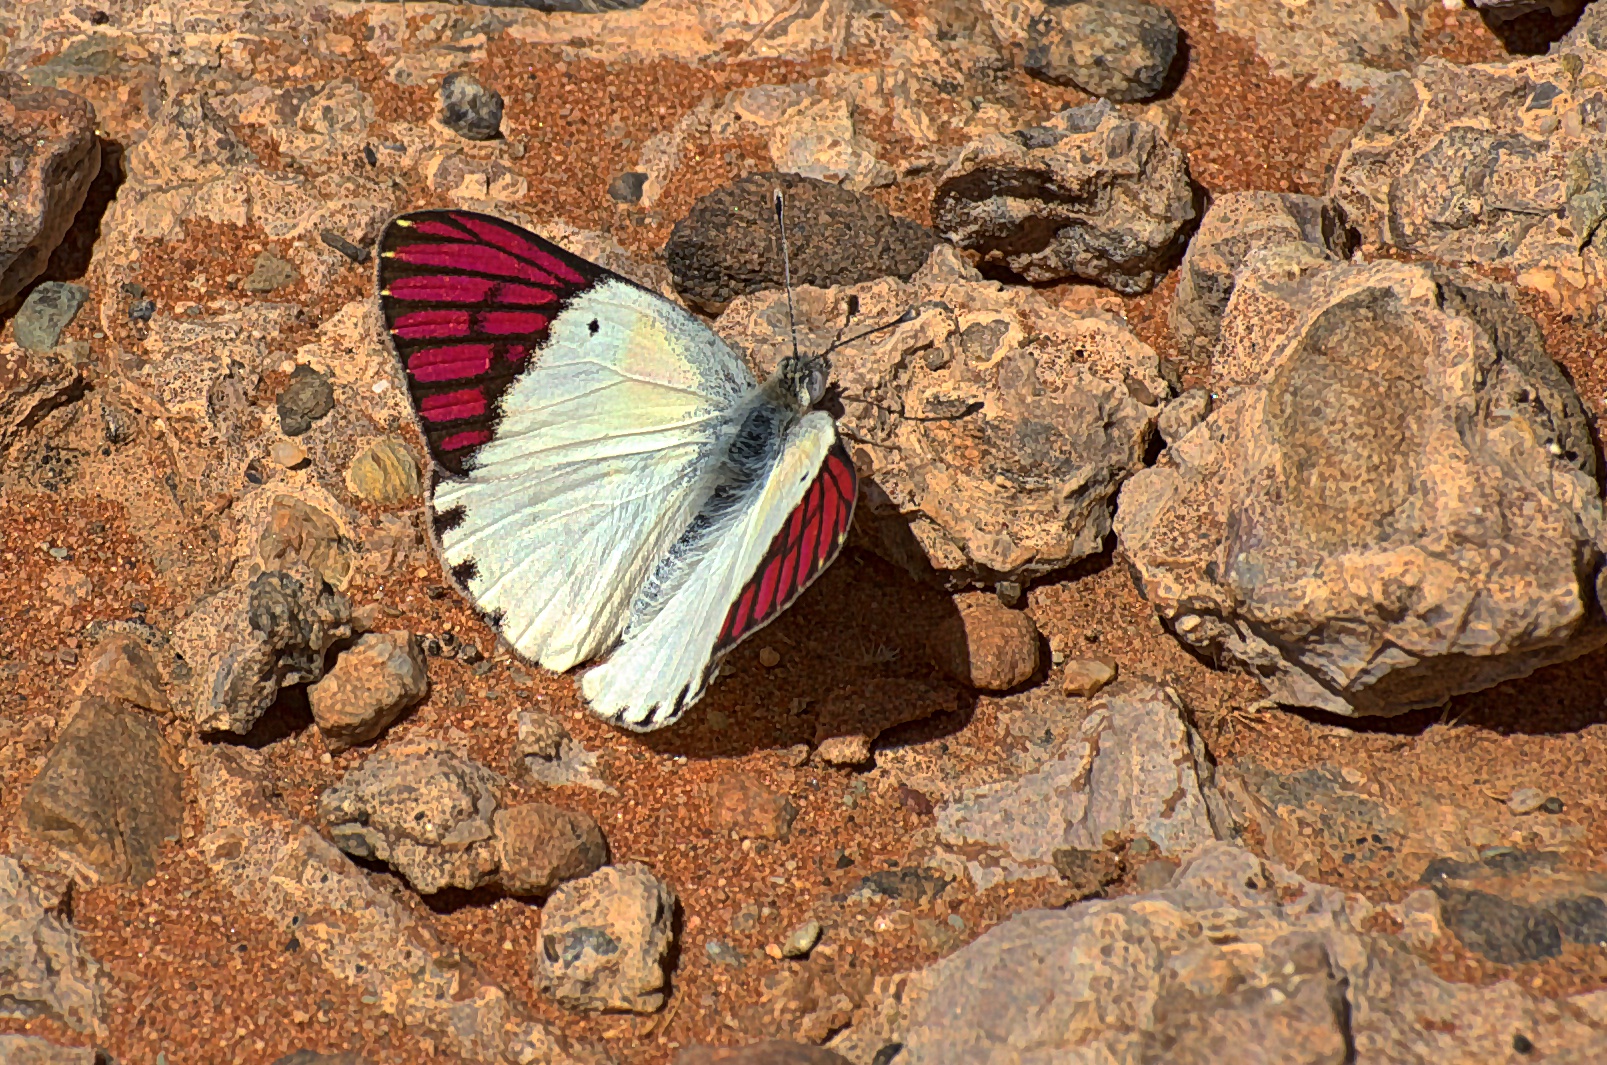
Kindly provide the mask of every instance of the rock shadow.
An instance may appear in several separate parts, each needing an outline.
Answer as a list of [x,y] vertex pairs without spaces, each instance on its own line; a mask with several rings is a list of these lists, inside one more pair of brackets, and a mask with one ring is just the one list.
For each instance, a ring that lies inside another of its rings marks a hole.
[[[943,736],[959,731],[970,721],[977,702],[976,694],[938,676],[927,649],[928,635],[958,613],[950,596],[852,543],[826,573],[772,624],[737,648],[724,662],[722,676],[676,726],[633,738],[657,755],[703,758],[732,757],[767,749],[780,749],[851,734],[882,735],[916,720]],[[763,665],[760,654],[767,649],[780,656],[773,666]]]
[[1565,14],[1555,14],[1545,9],[1530,12],[1515,18],[1503,19],[1491,11],[1481,12],[1481,17],[1487,29],[1499,39],[1509,54],[1531,56],[1546,54],[1551,45],[1571,31],[1585,10],[1582,0],[1578,8]]
[[52,253],[43,272],[20,291],[12,301],[0,307],[0,326],[15,315],[34,288],[47,281],[78,281],[87,274],[95,244],[100,238],[102,221],[126,176],[123,144],[104,137],[99,139],[101,154],[100,168],[91,183],[84,202],[63,238]]

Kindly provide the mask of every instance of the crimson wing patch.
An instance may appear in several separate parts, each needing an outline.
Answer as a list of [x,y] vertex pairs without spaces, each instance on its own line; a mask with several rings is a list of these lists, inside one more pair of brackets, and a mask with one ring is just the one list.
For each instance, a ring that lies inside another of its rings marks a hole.
[[403,368],[414,409],[435,463],[451,474],[462,476],[479,447],[494,437],[502,395],[547,341],[549,325],[574,297],[614,274],[517,226],[491,216],[464,211],[436,210],[404,214],[387,226],[379,241],[378,284],[385,324]]
[[840,439],[827,453],[818,473],[760,561],[754,573],[733,601],[716,640],[713,653],[715,659],[775,618],[802,593],[837,556],[846,538],[857,497],[857,473]]

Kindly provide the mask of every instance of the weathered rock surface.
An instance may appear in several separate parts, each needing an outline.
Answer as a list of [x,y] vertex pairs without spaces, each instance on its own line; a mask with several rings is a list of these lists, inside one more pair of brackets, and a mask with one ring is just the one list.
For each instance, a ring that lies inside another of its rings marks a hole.
[[1148,291],[1179,252],[1196,217],[1196,197],[1184,154],[1148,122],[1126,118],[1104,100],[1057,114],[1043,126],[988,135],[968,145],[941,177],[934,199],[933,216],[938,231],[961,247],[981,252],[984,261],[1006,267],[1028,281],[1039,283],[1083,277],[1130,296]]
[[772,196],[777,188],[783,193],[793,284],[821,287],[852,285],[888,275],[908,279],[923,265],[938,238],[924,227],[893,215],[873,199],[815,178],[777,172],[748,176],[703,197],[675,227],[664,252],[679,294],[708,313],[719,313],[737,296],[783,286],[783,271]]
[[[1142,465],[1158,402],[1170,393],[1153,350],[1136,338],[1121,319],[1099,312],[1077,315],[1052,305],[1031,290],[984,281],[950,249],[939,248],[908,284],[890,279],[844,288],[795,290],[800,347],[822,351],[847,323],[847,333],[893,322],[909,311],[912,318],[840,348],[833,356],[834,379],[844,391],[841,425],[851,436],[862,479],[862,500],[856,519],[871,548],[916,575],[955,588],[1007,580],[1022,583],[1102,550],[1110,528],[1111,500],[1123,480]],[[761,377],[792,349],[783,294],[762,293],[736,300],[715,325],[719,333],[750,358]]]
[[1049,1056],[1117,1060],[1162,1046],[1166,1062],[1202,1063],[1226,1060],[1372,1065],[1406,1061],[1435,1065],[1471,1065],[1515,1045],[1515,1035],[1562,1061],[1587,1061],[1607,1044],[1607,1026],[1594,993],[1554,1002],[1532,998],[1511,980],[1480,987],[1441,981],[1395,937],[1358,931],[1374,908],[1363,900],[1300,878],[1227,843],[1211,843],[1194,852],[1165,889],[1146,894],[1020,914],[928,969],[891,980],[874,1015],[830,1044],[860,1065],[887,1042],[903,1042],[900,1058],[914,1065],[947,1065],[983,1061],[1015,1065]]
[[1290,773],[1271,770],[1253,758],[1241,758],[1218,772],[1219,784],[1236,820],[1251,827],[1268,857],[1310,878],[1328,879],[1338,874],[1380,882],[1430,884],[1429,868],[1446,861],[1472,867],[1488,856],[1516,848],[1559,855],[1577,854],[1584,847],[1582,826],[1546,814],[1525,815],[1483,796],[1472,802],[1464,790],[1429,783],[1370,776],[1348,766],[1328,761]]
[[1033,76],[1060,85],[1071,85],[1105,99],[1125,102],[1146,100],[1161,93],[1179,48],[1179,29],[1175,18],[1167,8],[1141,0],[1073,0],[1063,4],[1045,5],[1047,10],[1032,22],[1024,67]]
[[1107,847],[1106,833],[1125,839],[1149,839],[1165,855],[1182,856],[1209,840],[1232,837],[1231,817],[1216,788],[1214,767],[1199,737],[1185,719],[1175,694],[1147,682],[1125,681],[1106,688],[1093,703],[1075,735],[1068,736],[1040,768],[1015,778],[971,790],[937,810],[938,839],[953,861],[961,865],[981,891],[1005,879],[1054,875],[1054,853],[1064,847],[1096,852]]
[[0,205],[0,307],[8,303],[42,271],[86,199],[90,185],[100,169],[101,157],[94,108],[79,95],[52,88],[36,88],[17,74],[0,71],[0,173],[6,174],[6,197]]
[[172,643],[193,678],[180,704],[198,730],[246,733],[273,703],[282,687],[316,680],[323,676],[325,652],[338,641],[351,638],[350,603],[303,563],[295,562],[227,588],[201,601],[175,631]]
[[85,659],[70,682],[70,690],[77,696],[99,696],[125,702],[142,709],[162,714],[171,713],[172,709],[156,659],[146,645],[129,635],[114,633],[101,642]]
[[496,811],[492,825],[500,846],[498,881],[505,891],[518,895],[546,895],[563,882],[588,876],[609,862],[609,848],[598,823],[587,814],[543,803],[530,803]]
[[338,750],[373,739],[386,729],[405,709],[420,702],[429,690],[423,647],[418,637],[410,632],[368,633],[340,653],[323,677],[307,687],[309,706],[329,749]]
[[672,942],[672,923],[677,900],[673,891],[640,863],[606,867],[586,878],[563,884],[550,896],[542,911],[541,946],[533,967],[536,984],[569,1009],[650,1013],[663,1006],[665,982],[664,963]]
[[930,648],[935,665],[946,676],[977,691],[1005,691],[1028,682],[1038,671],[1041,637],[1032,619],[1023,612],[1004,607],[995,596],[983,594],[957,599],[958,614],[944,621],[931,635]]
[[[301,364],[292,371],[289,381],[276,400],[282,431],[288,436],[300,436],[308,432],[316,422],[331,412],[334,406],[334,392],[329,378],[309,365]],[[262,263],[259,259],[258,271],[262,271]]]
[[0,344],[0,464],[4,463],[4,456],[34,427],[54,411],[71,402],[82,393],[87,380],[75,360],[58,353],[32,352],[14,343]]
[[[335,589],[343,588],[349,578],[354,560],[354,551],[337,522],[324,510],[294,495],[275,493],[265,512],[255,539],[255,558],[265,570],[278,569],[291,562],[303,562],[319,577]],[[252,508],[248,505],[238,508],[244,513]]]
[[1474,262],[1511,270],[1522,285],[1536,288],[1561,307],[1588,319],[1603,320],[1602,293],[1607,290],[1607,152],[1602,149],[1602,126],[1607,114],[1598,86],[1607,75],[1607,53],[1587,46],[1503,64],[1458,65],[1430,59],[1383,90],[1374,112],[1341,155],[1332,182],[1332,196],[1366,243],[1454,263]]
[[380,1009],[437,1037],[441,1048],[470,1062],[498,1065],[521,1061],[550,1061],[557,1065],[603,1065],[613,1059],[599,1050],[575,1044],[542,1023],[527,1017],[516,999],[480,976],[393,896],[376,888],[366,874],[310,827],[293,820],[273,796],[273,784],[263,757],[241,748],[210,746],[201,749],[196,772],[205,826],[199,849],[210,871],[235,898],[297,938],[324,970],[374,999]]
[[1539,329],[1495,287],[1423,265],[1330,263],[1306,244],[1269,248],[1240,279],[1223,322],[1223,341],[1214,364],[1228,397],[1210,416],[1125,488],[1116,528],[1141,590],[1180,639],[1207,659],[1255,672],[1277,701],[1348,715],[1389,715],[1428,706],[1584,653],[1607,641],[1593,592],[1604,520],[1589,422],[1571,385],[1548,356]]
[[1171,314],[1172,327],[1181,351],[1207,361],[1214,352],[1220,335],[1221,322],[1239,272],[1250,253],[1258,248],[1303,242],[1339,261],[1349,257],[1348,234],[1332,205],[1316,197],[1274,192],[1227,192],[1212,201],[1183,257]]
[[1214,16],[1219,30],[1252,41],[1256,51],[1274,73],[1295,80],[1309,77],[1315,86],[1334,82],[1351,89],[1377,88],[1396,72],[1409,69],[1420,59],[1423,14],[1433,0],[1405,0],[1380,5],[1369,0],[1316,0],[1296,5],[1264,3],[1260,0],[1214,0]]
[[143,883],[154,875],[162,841],[179,836],[183,813],[182,779],[176,759],[155,721],[147,714],[125,708],[108,699],[93,696],[78,700],[48,759],[21,800],[22,824],[31,835],[68,851],[106,881]]
[[779,1040],[767,1040],[743,1046],[722,1048],[695,1046],[682,1050],[675,1059],[675,1065],[850,1065],[847,1059],[821,1047]]
[[76,931],[55,915],[47,911],[27,872],[10,856],[0,855],[0,1017],[24,1020],[47,1018],[59,1021],[78,1031],[105,1034],[105,1007],[101,966],[84,948]]
[[94,1048],[61,1046],[37,1037],[17,1035],[0,1035],[0,1061],[12,1065],[101,1065],[102,1057]]
[[449,887],[473,889],[493,880],[501,862],[493,825],[500,779],[495,773],[467,759],[437,740],[392,743],[375,753],[319,796],[318,811],[336,846],[353,856],[386,862],[423,895]]

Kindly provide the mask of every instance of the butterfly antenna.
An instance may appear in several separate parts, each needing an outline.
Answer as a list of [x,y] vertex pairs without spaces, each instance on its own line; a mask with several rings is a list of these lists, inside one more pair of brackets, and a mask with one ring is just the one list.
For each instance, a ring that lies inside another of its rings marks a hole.
[[785,225],[783,195],[779,187],[774,194],[774,207],[779,234],[784,276],[784,286],[786,295],[792,344],[792,353],[794,358],[798,358],[798,342],[796,330],[796,323],[790,274],[790,258]]
[[871,328],[850,337],[837,339],[822,353],[821,357],[826,357],[839,348],[894,327],[898,325],[913,321],[918,317],[919,306],[910,308],[897,318]]

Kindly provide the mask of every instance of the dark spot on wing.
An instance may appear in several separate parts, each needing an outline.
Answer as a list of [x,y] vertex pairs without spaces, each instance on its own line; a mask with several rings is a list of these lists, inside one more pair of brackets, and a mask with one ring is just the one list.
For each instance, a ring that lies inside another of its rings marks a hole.
[[503,629],[507,612],[499,608],[487,617],[487,621],[494,630],[500,633]]
[[592,319],[589,324],[589,331],[591,334],[595,334],[599,332],[600,326],[598,319]]
[[477,563],[472,559],[467,559],[462,562],[452,566],[450,572],[453,579],[461,586],[466,588],[478,573]]
[[432,524],[435,535],[439,539],[462,524],[465,514],[464,508],[460,505],[441,511],[435,512],[432,517]]

